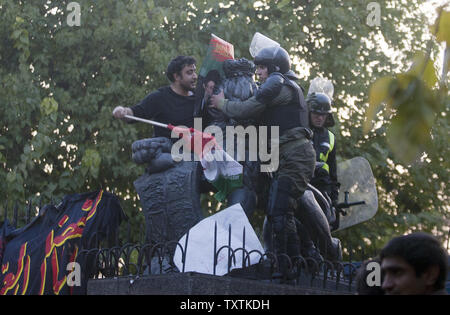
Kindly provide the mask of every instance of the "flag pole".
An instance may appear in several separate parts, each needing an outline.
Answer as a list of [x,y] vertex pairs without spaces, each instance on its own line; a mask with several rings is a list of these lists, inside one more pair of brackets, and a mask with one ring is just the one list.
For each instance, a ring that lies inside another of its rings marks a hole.
[[142,122],[153,125],[159,127],[166,128],[175,132],[182,135],[180,136],[189,144],[191,149],[195,151],[196,146],[194,144],[197,140],[200,144],[199,145],[200,153],[197,153],[200,157],[202,154],[205,144],[213,140],[215,144],[215,139],[212,135],[198,131],[193,128],[176,127],[171,124],[165,124],[154,121],[141,118],[130,115],[126,115],[123,117],[130,119]]
[[170,125],[165,124],[150,120],[144,119],[137,117],[129,115],[125,115],[124,117],[130,119],[142,122],[153,125],[159,127],[171,129],[169,126]]

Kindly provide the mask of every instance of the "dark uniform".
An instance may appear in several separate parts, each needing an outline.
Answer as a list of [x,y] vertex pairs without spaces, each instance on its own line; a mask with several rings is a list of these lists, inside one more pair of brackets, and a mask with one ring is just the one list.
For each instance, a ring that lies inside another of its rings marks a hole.
[[[334,121],[331,111],[331,101],[329,97],[322,93],[311,93],[306,100],[310,112],[327,116],[323,126],[319,127],[315,126],[311,123],[313,134],[313,143],[316,153],[316,163],[315,172],[311,184],[319,190],[329,202],[330,210],[334,211],[331,205],[336,205],[338,198],[338,189],[336,159],[336,146],[334,134],[326,128],[334,125]],[[322,257],[316,248],[320,248],[320,252],[324,255],[327,260],[342,260],[342,251],[339,239],[331,237],[331,229],[337,229],[338,220],[332,220],[332,215],[328,220],[320,207],[316,206],[318,204],[306,198],[300,198],[299,203],[299,218],[304,228],[301,229],[302,251],[303,255],[307,257],[312,257],[318,260],[322,260]]]
[[316,160],[317,162],[314,176],[310,183],[330,198],[333,205],[336,205],[338,200],[339,186],[337,177],[336,146],[335,136],[330,130],[326,129],[335,125],[331,110],[331,101],[329,97],[322,93],[314,93],[308,95],[307,102],[310,112],[324,115],[328,115],[322,128],[311,125],[314,134],[313,139],[313,143],[316,154]]
[[280,255],[296,256],[300,254],[299,241],[294,218],[294,211],[297,198],[303,194],[313,175],[315,163],[315,153],[310,139],[312,135],[309,129],[307,107],[302,90],[297,84],[285,75],[290,69],[290,62],[288,53],[281,46],[262,49],[257,55],[254,61],[256,65],[267,65],[270,75],[254,96],[243,102],[226,100],[217,107],[231,118],[238,118],[259,117],[259,126],[267,126],[269,131],[272,126],[279,126],[279,161],[278,168],[271,179],[267,212],[268,221],[273,230],[273,245],[268,247],[273,249],[280,262],[281,271],[285,274],[287,263]]

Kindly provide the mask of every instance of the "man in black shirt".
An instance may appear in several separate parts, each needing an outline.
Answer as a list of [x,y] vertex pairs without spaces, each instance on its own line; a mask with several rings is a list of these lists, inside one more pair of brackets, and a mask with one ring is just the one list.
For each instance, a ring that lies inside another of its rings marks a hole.
[[[196,66],[196,61],[193,57],[187,56],[178,56],[169,63],[167,70],[167,76],[172,84],[161,88],[149,94],[139,103],[131,107],[127,107],[117,106],[113,111],[113,117],[122,119],[128,122],[133,122],[123,116],[127,115],[135,116],[145,119],[151,119],[163,123],[178,126],[193,127],[194,121],[194,112],[195,100],[193,92],[195,89],[197,81]],[[154,127],[154,136],[171,138],[171,130],[159,127]]]

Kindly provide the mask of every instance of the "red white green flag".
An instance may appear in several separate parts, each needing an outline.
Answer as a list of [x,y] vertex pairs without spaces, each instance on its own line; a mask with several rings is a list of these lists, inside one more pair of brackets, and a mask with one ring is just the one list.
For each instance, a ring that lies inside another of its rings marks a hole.
[[224,76],[223,68],[222,66],[224,61],[230,59],[234,59],[234,46],[231,44],[211,33],[211,38],[206,56],[199,72],[199,76],[206,77],[209,71],[213,70],[217,70],[220,74],[223,79]]
[[215,138],[210,134],[198,131],[193,128],[187,128],[175,127],[169,124],[168,128],[174,132],[182,136],[189,150],[193,152],[199,157],[204,173],[205,177],[218,191],[215,195],[216,199],[221,202],[225,199],[227,195],[237,188],[242,187],[243,166],[226,153],[216,142]]

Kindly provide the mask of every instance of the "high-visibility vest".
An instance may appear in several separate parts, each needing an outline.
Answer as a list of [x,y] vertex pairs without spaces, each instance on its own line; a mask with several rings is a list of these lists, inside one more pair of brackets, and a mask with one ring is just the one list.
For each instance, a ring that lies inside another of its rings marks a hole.
[[333,150],[335,142],[335,138],[334,134],[330,131],[328,130],[328,140],[320,143],[319,146],[326,146],[329,148],[328,149],[325,154],[322,152],[320,152],[319,158],[321,162],[324,162],[324,165],[321,167],[324,169],[329,173],[329,166],[327,163],[328,157],[330,152]]

